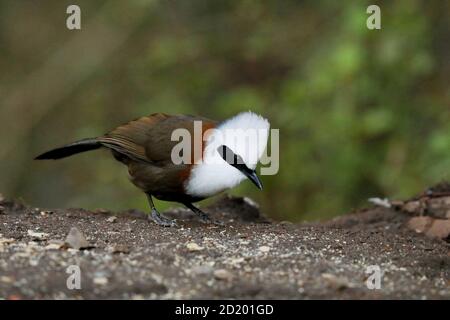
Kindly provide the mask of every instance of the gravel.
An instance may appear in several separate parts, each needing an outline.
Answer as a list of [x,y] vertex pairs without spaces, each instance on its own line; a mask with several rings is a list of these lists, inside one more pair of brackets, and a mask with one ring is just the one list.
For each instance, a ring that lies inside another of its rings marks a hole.
[[[170,210],[165,214],[178,219],[178,228],[163,228],[149,221],[144,213],[133,210],[115,213],[106,210],[60,209],[52,210],[28,207],[16,201],[4,199],[0,200],[0,298],[11,299],[230,299],[450,299],[450,246],[445,240],[428,237],[425,233],[418,233],[407,227],[412,214],[390,208],[375,206],[328,222],[296,224],[271,222],[262,215],[254,202],[243,198],[224,197],[205,210],[215,218],[225,222],[225,226],[207,225],[200,222],[188,211],[181,209]],[[373,288],[374,274],[373,270],[380,270],[380,289]],[[78,271],[80,276],[79,287],[74,279]]]

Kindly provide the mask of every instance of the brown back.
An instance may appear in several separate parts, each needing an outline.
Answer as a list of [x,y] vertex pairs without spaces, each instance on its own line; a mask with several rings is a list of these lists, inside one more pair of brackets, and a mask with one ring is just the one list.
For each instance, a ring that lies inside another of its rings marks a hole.
[[98,139],[102,144],[118,153],[136,161],[148,162],[154,165],[165,166],[171,159],[171,153],[174,146],[180,142],[171,140],[172,132],[176,129],[181,128],[185,128],[191,133],[191,137],[194,138],[194,121],[202,121],[202,133],[208,129],[216,126],[216,122],[205,118],[186,115],[175,115],[173,116],[162,113],[157,113],[134,120],[115,129]]

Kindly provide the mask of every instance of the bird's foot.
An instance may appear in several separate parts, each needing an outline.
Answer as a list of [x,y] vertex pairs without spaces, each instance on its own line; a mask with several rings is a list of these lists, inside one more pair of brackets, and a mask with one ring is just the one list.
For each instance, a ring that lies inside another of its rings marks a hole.
[[155,222],[157,224],[161,226],[168,227],[176,227],[177,225],[175,221],[161,215],[156,209],[152,209],[151,214],[151,220]]
[[219,226],[224,226],[224,224],[222,221],[214,219],[211,219],[206,213],[202,212],[196,212],[198,215],[201,221],[206,224],[213,224]]
[[205,223],[206,224],[214,224],[218,226],[224,226],[224,223],[220,221],[213,219],[211,219],[208,215],[198,208],[191,203],[184,203],[184,205],[192,211],[200,218],[201,222]]

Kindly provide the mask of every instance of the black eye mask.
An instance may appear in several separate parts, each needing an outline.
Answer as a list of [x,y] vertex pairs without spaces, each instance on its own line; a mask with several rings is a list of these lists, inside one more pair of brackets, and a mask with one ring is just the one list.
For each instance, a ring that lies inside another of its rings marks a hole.
[[251,181],[252,181],[261,191],[263,187],[261,182],[255,171],[247,167],[241,156],[234,153],[231,149],[224,145],[220,145],[217,150],[223,159],[230,165],[237,169],[247,177]]

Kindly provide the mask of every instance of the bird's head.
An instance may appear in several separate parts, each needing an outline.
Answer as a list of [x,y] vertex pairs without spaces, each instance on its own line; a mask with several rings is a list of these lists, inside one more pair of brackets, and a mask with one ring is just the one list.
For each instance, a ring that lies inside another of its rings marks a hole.
[[203,154],[203,161],[192,169],[190,178],[187,190],[192,194],[207,197],[238,185],[239,183],[247,178],[260,189],[262,189],[262,183],[255,170],[257,165],[265,150],[268,140],[270,124],[266,119],[252,112],[243,112],[218,124],[207,138]]
[[252,182],[261,190],[263,189],[262,183],[260,179],[256,173],[256,170],[249,168],[240,155],[234,153],[230,148],[225,145],[220,145],[217,150],[221,157],[231,166],[238,170]]

